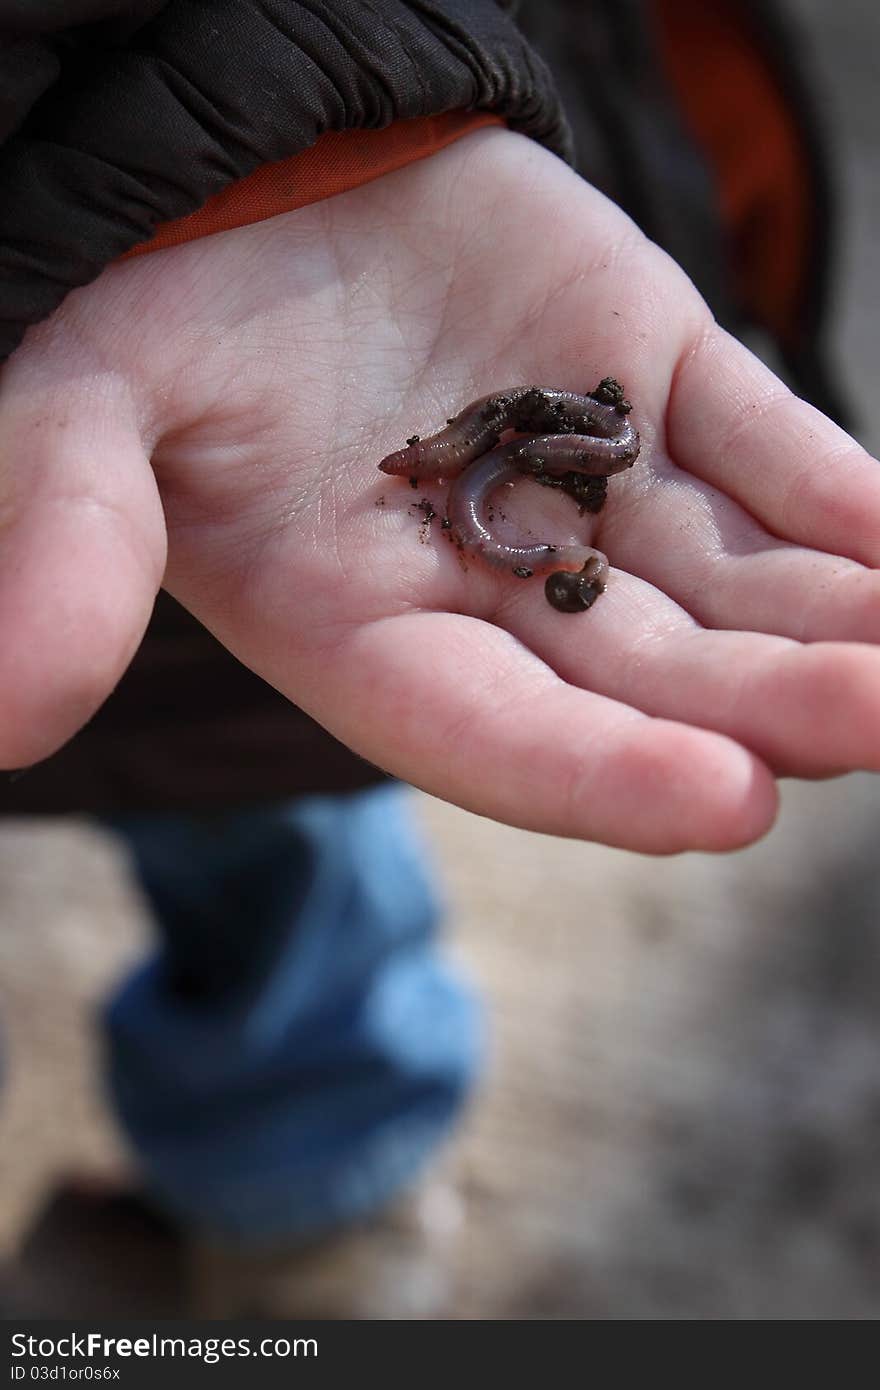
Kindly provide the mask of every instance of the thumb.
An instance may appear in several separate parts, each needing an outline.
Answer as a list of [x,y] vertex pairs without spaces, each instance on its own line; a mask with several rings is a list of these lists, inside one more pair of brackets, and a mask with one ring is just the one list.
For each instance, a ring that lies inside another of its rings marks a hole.
[[5,369],[0,396],[0,768],[24,767],[51,754],[83,726],[111,691],[136,651],[148,621],[165,564],[165,531],[161,503],[130,404],[121,390],[101,381],[34,385],[33,372],[19,370],[16,360]]

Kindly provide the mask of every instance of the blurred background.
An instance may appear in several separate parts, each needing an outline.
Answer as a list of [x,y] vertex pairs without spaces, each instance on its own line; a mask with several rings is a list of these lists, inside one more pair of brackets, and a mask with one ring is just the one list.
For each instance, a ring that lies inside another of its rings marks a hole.
[[[416,801],[448,889],[454,949],[489,996],[493,1034],[489,1072],[460,1138],[418,1214],[429,1258],[414,1257],[400,1223],[367,1233],[355,1255],[322,1256],[309,1275],[273,1276],[272,1312],[295,1317],[320,1282],[323,1315],[593,1318],[874,1318],[880,1311],[880,867],[880,779],[858,775],[824,785],[787,785],[779,825],[761,845],[740,854],[661,861],[506,829],[420,795]],[[65,1316],[86,1312],[232,1316],[265,1305],[265,1270],[244,1275],[209,1257],[196,1266],[169,1266],[162,1232],[119,1221],[117,1236],[131,1240],[130,1282],[119,1255],[58,1207],[57,1188],[70,1178],[119,1178],[128,1164],[99,1095],[95,1011],[115,980],[146,953],[150,926],[117,846],[85,821],[0,821],[0,1011],[5,1078],[0,1104],[0,1311]],[[880,111],[877,101],[880,9],[868,0],[795,0],[821,88],[844,211],[834,347],[868,448],[880,447]],[[263,1293],[248,1304],[249,1276]]]

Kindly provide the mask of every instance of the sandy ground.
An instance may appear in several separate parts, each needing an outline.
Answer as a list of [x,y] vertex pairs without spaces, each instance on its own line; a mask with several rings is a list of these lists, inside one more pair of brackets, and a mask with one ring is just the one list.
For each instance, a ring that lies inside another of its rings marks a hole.
[[[761,845],[737,855],[661,861],[509,830],[421,796],[419,806],[449,887],[455,949],[488,992],[494,1033],[490,1070],[455,1154],[466,1219],[458,1241],[453,1312],[475,1317],[717,1317],[868,1318],[880,1312],[880,942],[877,927],[880,780],[864,776],[818,786],[788,786],[779,825]],[[145,951],[150,928],[115,845],[85,822],[0,825],[0,978],[6,1082],[0,1106],[0,1257],[13,1258],[53,1185],[68,1172],[113,1172],[126,1160],[97,1091],[97,1007],[111,986]],[[834,78],[828,118],[845,152],[846,250],[839,346],[856,396],[872,413],[862,434],[876,447],[880,432],[876,387],[880,244],[880,121],[874,107],[880,20],[875,6],[801,0],[799,7],[816,32],[819,68],[844,52],[847,82]],[[412,1310],[404,1278],[382,1282],[376,1316],[401,1316]]]

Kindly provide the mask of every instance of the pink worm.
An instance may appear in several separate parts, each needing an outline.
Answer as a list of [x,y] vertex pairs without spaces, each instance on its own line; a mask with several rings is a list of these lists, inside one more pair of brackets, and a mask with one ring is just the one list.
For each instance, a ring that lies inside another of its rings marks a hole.
[[[511,544],[493,534],[489,498],[502,485],[525,475],[544,482],[574,474],[606,477],[631,467],[639,453],[639,435],[628,419],[630,407],[618,382],[606,377],[591,395],[534,387],[522,387],[486,396],[468,405],[440,431],[425,440],[413,436],[405,448],[384,458],[378,467],[386,473],[420,479],[453,477],[447,504],[448,522],[453,540],[463,550],[480,555],[492,565],[509,569],[520,578],[549,574],[545,589],[549,603],[563,611],[583,611],[604,591],[609,565],[602,551],[583,545]],[[541,433],[498,446],[504,430]]]

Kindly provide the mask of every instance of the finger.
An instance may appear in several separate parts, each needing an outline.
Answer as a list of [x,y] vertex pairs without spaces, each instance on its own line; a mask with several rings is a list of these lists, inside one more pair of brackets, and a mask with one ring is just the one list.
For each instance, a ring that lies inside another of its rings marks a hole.
[[0,414],[0,767],[24,767],[53,752],[86,722],[116,684],[140,642],[161,580],[164,561],[164,525],[155,483],[129,413],[105,391],[80,382],[75,396],[68,388],[18,390],[29,374],[13,362],[6,370]]
[[795,397],[756,357],[722,330],[712,327],[681,357],[671,388],[666,422],[668,452],[678,465],[732,496],[778,537],[873,565],[880,565],[880,465],[853,440],[817,410]]
[[748,748],[780,774],[819,777],[857,769],[880,770],[880,650],[853,643],[800,643],[763,634],[703,630],[669,598],[632,576],[612,571],[606,591],[582,621],[552,611],[538,590],[523,594],[504,609],[504,623],[564,679],[651,714],[723,733]]
[[602,541],[619,567],[641,577],[671,597],[705,627],[773,633],[801,641],[844,640],[880,643],[880,574],[855,561],[774,539],[749,513],[716,488],[695,479],[672,465],[661,465],[652,480],[634,498],[615,497],[607,508]]
[[[653,853],[670,853],[688,849],[726,849],[750,842],[768,830],[776,811],[774,782],[760,762],[727,738],[670,722],[648,718],[616,702],[566,685],[508,633],[472,618],[449,614],[409,613],[355,629],[311,664],[313,688],[304,702],[299,680],[296,701],[313,706],[334,733],[378,765],[425,790],[486,816],[541,832],[578,837]],[[280,687],[291,685],[291,673],[265,672]]]

